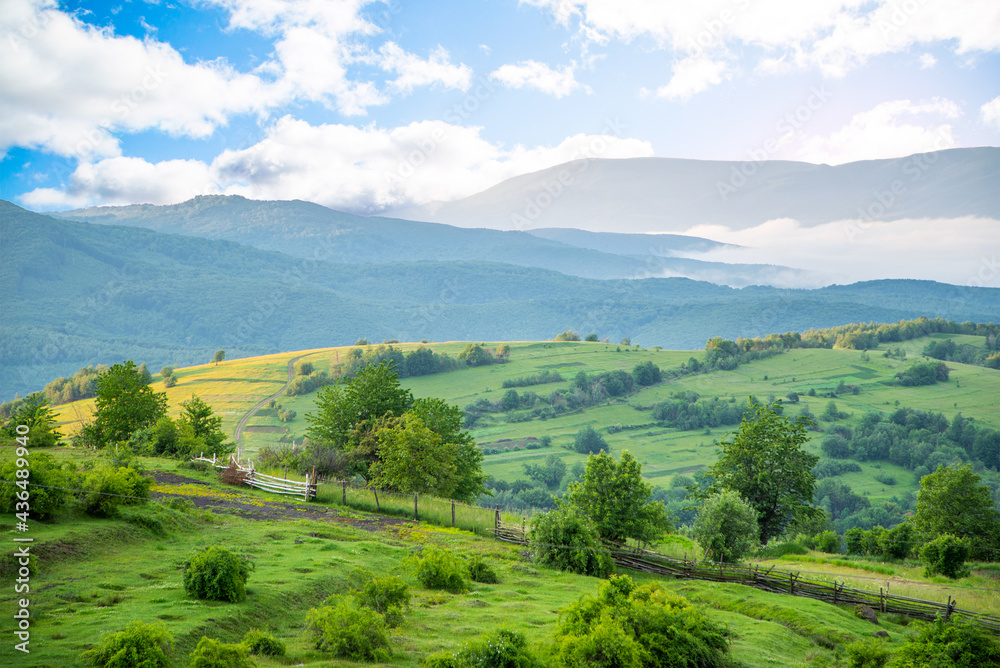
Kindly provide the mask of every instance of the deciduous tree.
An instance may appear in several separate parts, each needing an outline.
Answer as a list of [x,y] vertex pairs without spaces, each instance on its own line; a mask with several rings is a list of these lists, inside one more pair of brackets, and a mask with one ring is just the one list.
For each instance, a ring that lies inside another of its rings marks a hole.
[[760,542],[766,545],[770,539],[780,535],[795,517],[816,512],[811,506],[816,480],[812,470],[819,458],[805,452],[802,446],[808,440],[807,429],[810,421],[800,419],[793,421],[778,414],[774,409],[752,401],[738,430],[718,442],[722,452],[720,459],[709,469],[714,481],[709,493],[727,489],[735,491],[756,510],[760,529]]
[[93,423],[86,428],[89,437],[99,448],[109,444],[128,440],[135,431],[151,426],[166,413],[167,401],[165,393],[154,393],[131,360],[120,364],[116,364],[97,377],[96,410]]

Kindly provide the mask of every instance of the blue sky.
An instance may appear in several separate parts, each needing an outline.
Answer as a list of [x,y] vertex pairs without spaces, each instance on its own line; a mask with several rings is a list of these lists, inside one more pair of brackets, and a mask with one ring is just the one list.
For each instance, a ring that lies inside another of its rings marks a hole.
[[718,0],[714,2],[598,0],[485,1],[233,0],[99,2],[0,0],[0,197],[38,211],[108,204],[179,202],[199,194],[239,194],[258,199],[304,199],[347,210],[374,213],[473,194],[508,178],[578,158],[650,156],[737,160],[759,157],[836,164],[954,147],[1000,145],[1000,3],[993,1]]

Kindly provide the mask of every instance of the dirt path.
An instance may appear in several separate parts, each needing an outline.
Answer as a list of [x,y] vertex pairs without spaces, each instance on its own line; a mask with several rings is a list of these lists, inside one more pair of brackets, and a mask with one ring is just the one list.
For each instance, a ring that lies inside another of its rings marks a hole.
[[387,527],[402,526],[412,526],[413,522],[396,518],[353,511],[349,511],[349,516],[342,515],[337,511],[323,505],[274,501],[243,493],[239,488],[226,486],[220,488],[225,494],[216,494],[220,489],[202,481],[170,473],[154,471],[153,475],[159,485],[199,485],[205,487],[205,495],[185,493],[181,494],[154,491],[149,494],[154,498],[182,498],[190,500],[197,508],[206,508],[214,512],[231,514],[258,521],[288,521],[306,519],[348,525],[369,531],[377,531]]
[[248,421],[258,410],[262,408],[273,399],[275,399],[286,392],[290,384],[294,378],[295,373],[294,368],[295,363],[307,355],[301,355],[288,361],[287,366],[287,370],[288,378],[286,384],[277,392],[263,399],[259,402],[244,415],[237,424],[234,430],[233,436],[237,446],[237,457],[242,459],[242,433]]

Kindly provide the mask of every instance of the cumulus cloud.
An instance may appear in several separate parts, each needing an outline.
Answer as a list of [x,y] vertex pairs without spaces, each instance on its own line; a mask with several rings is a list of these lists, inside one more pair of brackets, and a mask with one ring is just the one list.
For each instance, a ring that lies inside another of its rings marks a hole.
[[694,95],[722,82],[723,78],[729,78],[726,63],[696,56],[683,59],[674,65],[672,78],[667,84],[658,88],[656,92],[656,97],[678,100],[687,100]]
[[505,147],[482,138],[480,128],[427,120],[389,129],[335,124],[315,125],[287,116],[274,123],[260,142],[242,150],[226,150],[209,163],[197,161],[170,161],[150,163],[138,158],[110,158],[79,165],[64,189],[39,188],[22,197],[22,203],[37,208],[65,208],[91,205],[136,203],[170,204],[201,194],[239,194],[258,199],[304,199],[340,209],[368,213],[437,201],[447,201],[473,194],[513,176],[532,172],[590,155],[594,145],[601,145],[601,158],[652,156],[652,148],[647,142],[604,135],[574,135],[553,146]]
[[[735,263],[774,264],[810,271],[814,287],[828,284],[894,278],[926,279],[959,285],[1000,287],[1000,272],[996,250],[1000,245],[1000,221],[986,218],[965,217],[953,219],[904,219],[886,222],[847,220],[806,227],[791,219],[772,220],[752,228],[736,230],[721,226],[701,225],[687,230],[685,234],[704,237],[739,246],[724,247],[704,253],[687,253],[687,257],[703,260]],[[799,280],[797,287],[804,287]]]
[[[0,154],[13,146],[43,150],[88,161],[120,155],[119,135],[152,130],[175,136],[205,138],[238,114],[254,114],[264,119],[283,106],[300,100],[320,102],[346,116],[361,115],[370,107],[387,103],[394,94],[405,95],[420,86],[437,85],[464,90],[470,84],[471,68],[451,63],[444,48],[433,48],[425,59],[388,40],[376,49],[369,42],[383,32],[378,12],[366,11],[372,0],[205,0],[229,13],[229,28],[252,30],[274,39],[271,57],[252,71],[239,71],[223,59],[189,62],[175,47],[148,34],[144,40],[115,34],[113,29],[88,25],[72,14],[60,10],[56,0],[7,0],[0,15],[0,33],[9,37],[0,44],[0,91]],[[380,87],[377,82],[355,75],[352,67],[373,65],[397,76]]]
[[793,68],[817,68],[829,76],[842,76],[875,55],[904,51],[918,44],[946,42],[958,53],[1000,50],[1000,4],[986,0],[925,0],[904,3],[887,0],[866,3],[859,0],[711,0],[689,3],[654,0],[521,0],[551,14],[560,24],[575,28],[585,40],[603,44],[615,39],[627,42],[642,38],[689,55],[703,55],[712,50],[741,50],[743,46],[762,47],[761,71],[770,72]]
[[510,64],[505,64],[490,74],[490,77],[511,88],[533,88],[557,98],[562,98],[581,88],[587,92],[591,92],[589,88],[579,83],[575,78],[575,64],[554,69],[546,64],[531,60]]
[[984,104],[980,108],[980,114],[983,122],[994,129],[1000,130],[1000,95],[992,100]]
[[960,111],[955,102],[942,98],[935,98],[928,102],[916,103],[906,100],[898,100],[881,103],[871,110],[855,114],[847,125],[827,136],[804,136],[801,131],[784,153],[791,157],[813,163],[840,164],[860,160],[897,157],[901,155],[939,150],[954,147],[956,143],[951,123],[940,121],[959,117]]

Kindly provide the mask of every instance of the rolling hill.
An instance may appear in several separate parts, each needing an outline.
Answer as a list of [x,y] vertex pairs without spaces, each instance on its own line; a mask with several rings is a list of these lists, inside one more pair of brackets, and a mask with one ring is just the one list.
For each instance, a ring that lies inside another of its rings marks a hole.
[[616,341],[627,336],[637,343],[675,348],[701,348],[711,335],[732,338],[866,321],[890,322],[922,316],[987,322],[1000,313],[1000,289],[961,287],[923,281],[880,281],[812,290],[792,290],[755,286],[739,289],[685,279],[593,280],[542,269],[489,262],[396,262],[385,264],[352,264],[312,261],[231,242],[160,233],[137,227],[100,225],[52,218],[0,202],[0,281],[5,287],[0,303],[4,316],[0,330],[0,398],[39,389],[47,381],[90,364],[117,362],[124,358],[147,362],[153,370],[165,364],[187,365],[208,359],[216,349],[225,349],[230,358],[288,350],[349,344],[359,338],[413,340],[543,340],[568,329]]

